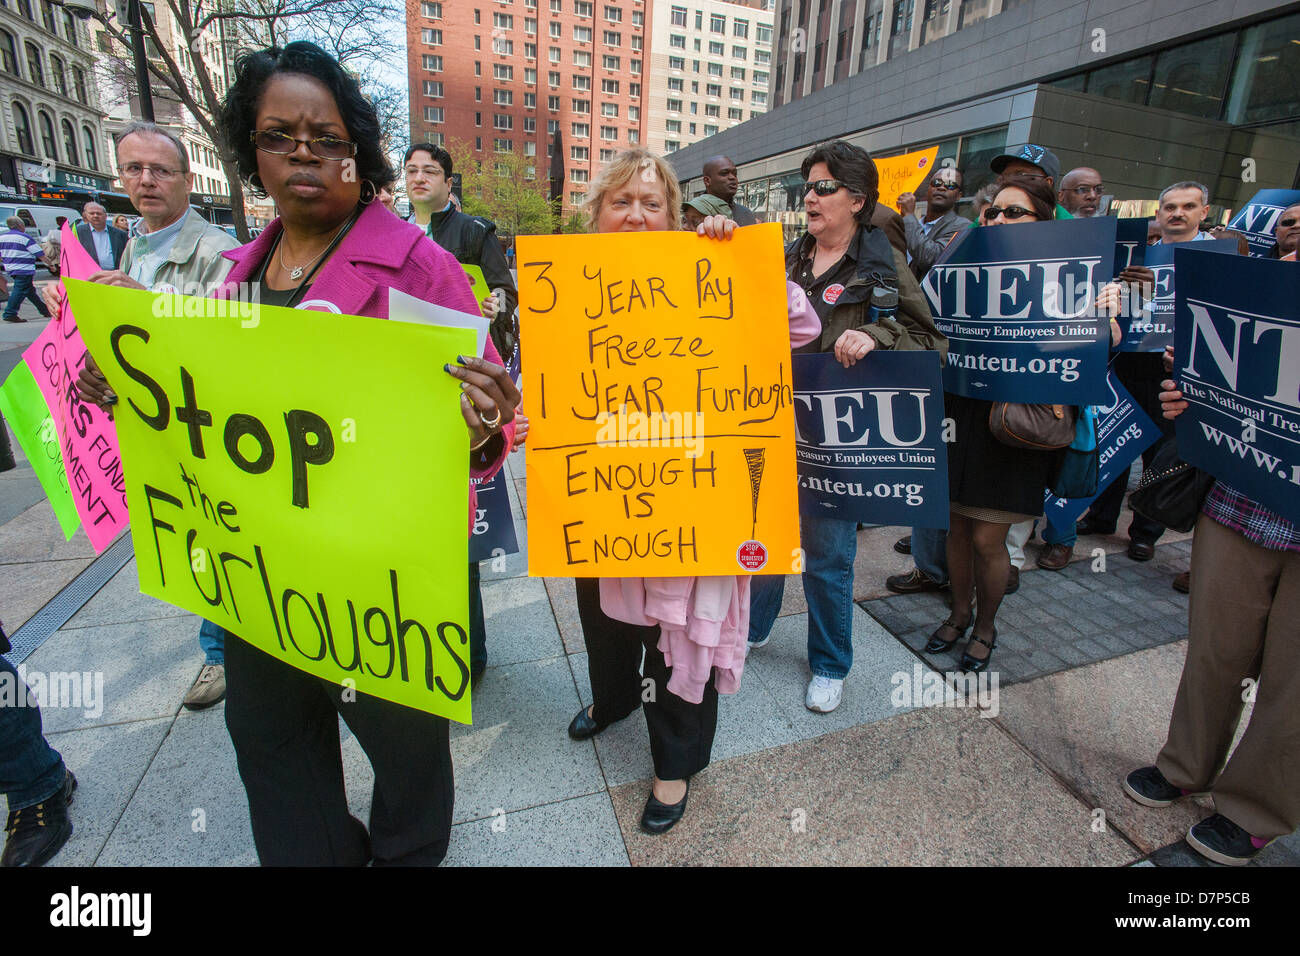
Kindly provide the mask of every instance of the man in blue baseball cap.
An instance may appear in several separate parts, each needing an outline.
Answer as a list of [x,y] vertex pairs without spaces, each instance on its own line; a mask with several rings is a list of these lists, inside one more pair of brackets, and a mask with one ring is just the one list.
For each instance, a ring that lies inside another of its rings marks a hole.
[[[1048,185],[1056,192],[1056,184],[1060,177],[1060,162],[1055,153],[1045,147],[1035,144],[1024,144],[994,158],[990,163],[991,170],[1000,176],[1016,176],[1045,179]],[[1074,218],[1059,202],[1056,207],[1056,219]]]

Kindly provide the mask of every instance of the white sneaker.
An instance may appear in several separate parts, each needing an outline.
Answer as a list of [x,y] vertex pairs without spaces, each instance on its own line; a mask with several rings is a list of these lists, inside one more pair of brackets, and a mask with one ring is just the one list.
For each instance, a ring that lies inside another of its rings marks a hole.
[[761,648],[768,644],[771,638],[771,631],[760,640],[756,641],[752,640],[748,641],[748,648],[751,650]]
[[835,679],[818,676],[814,676],[808,685],[805,701],[806,708],[815,712],[828,713],[836,709],[841,701],[844,680],[840,679]]

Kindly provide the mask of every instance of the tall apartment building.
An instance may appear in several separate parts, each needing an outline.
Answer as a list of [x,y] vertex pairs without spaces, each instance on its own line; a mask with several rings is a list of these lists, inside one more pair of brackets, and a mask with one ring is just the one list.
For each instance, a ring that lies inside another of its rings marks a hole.
[[644,142],[643,88],[646,39],[649,33],[652,3],[642,0],[407,0],[407,37],[411,140],[447,146],[456,140],[467,145],[479,161],[488,161],[497,152],[517,152],[536,160],[530,175],[545,180],[556,131],[560,132],[565,157],[563,202],[567,213],[582,203],[595,170],[618,151]]
[[647,144],[656,153],[670,153],[767,111],[773,47],[774,0],[655,0],[650,46],[647,107]]
[[778,14],[778,43],[772,89],[773,106],[782,105],[944,37],[966,27],[1019,5],[1023,0],[780,0]]
[[68,11],[43,0],[0,0],[0,197],[28,200],[45,192],[65,197],[111,188],[111,176],[103,117],[92,75],[95,58],[86,24]]

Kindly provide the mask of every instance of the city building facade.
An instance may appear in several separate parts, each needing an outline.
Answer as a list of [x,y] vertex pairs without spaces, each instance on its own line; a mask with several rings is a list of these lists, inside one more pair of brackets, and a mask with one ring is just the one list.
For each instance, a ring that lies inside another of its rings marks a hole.
[[551,172],[550,157],[558,131],[564,158],[563,204],[567,214],[581,205],[598,166],[621,150],[645,143],[644,93],[646,52],[653,2],[631,0],[407,0],[407,36],[411,142],[430,142],[450,148],[454,141],[465,145],[478,162],[489,161],[495,153],[516,152],[531,160],[526,175],[545,180]]
[[0,0],[0,197],[12,200],[34,201],[44,194],[56,198],[111,188],[113,174],[100,103],[93,76],[94,55],[87,24],[62,7],[43,0]]
[[655,0],[646,90],[647,142],[650,149],[661,154],[669,153],[767,112],[772,69],[774,0]]
[[[770,221],[782,221],[790,237],[804,229],[799,163],[813,143],[842,137],[881,157],[937,145],[939,163],[961,167],[968,198],[992,177],[987,162],[1007,147],[1032,141],[1058,153],[1063,171],[1084,164],[1100,171],[1109,197],[1105,208],[1129,215],[1150,215],[1161,187],[1177,181],[1195,179],[1209,186],[1215,221],[1223,221],[1261,188],[1300,186],[1300,4],[1241,0],[1230,6],[1205,0],[1156,0],[1152,2],[1029,0],[948,5],[943,34],[929,32],[930,15],[908,26],[904,0],[865,3],[866,18],[887,25],[900,7],[905,12],[896,38],[891,28],[880,33],[894,45],[877,49],[873,65],[861,69],[867,19],[855,15],[839,57],[839,11],[863,4],[809,2],[806,22],[795,0],[782,0],[777,19],[779,65],[773,75],[773,97],[784,91],[785,102],[767,113],[671,155],[688,195],[702,192],[701,165],[709,156],[724,152],[740,165],[740,200]],[[807,48],[796,52],[781,26],[791,8],[790,25],[808,22]],[[916,4],[922,16],[936,5]],[[891,16],[874,20],[876,6]]]

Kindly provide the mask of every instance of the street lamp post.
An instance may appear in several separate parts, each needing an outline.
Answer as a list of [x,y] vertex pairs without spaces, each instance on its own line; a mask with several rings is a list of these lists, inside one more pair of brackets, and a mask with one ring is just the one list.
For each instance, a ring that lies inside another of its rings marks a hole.
[[[141,0],[127,0],[127,27],[131,33],[133,61],[137,84],[140,115],[145,121],[153,122],[155,118],[145,47],[146,35],[143,26]],[[87,20],[97,16],[106,21],[112,17],[112,12],[102,13],[94,0],[49,0],[55,5],[63,7],[78,19]],[[110,0],[98,0],[106,5]]]

